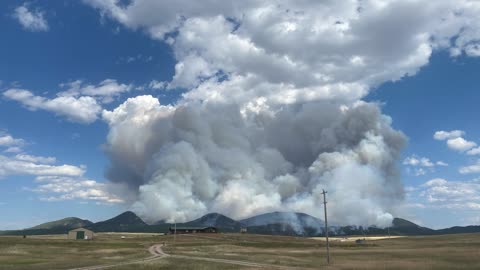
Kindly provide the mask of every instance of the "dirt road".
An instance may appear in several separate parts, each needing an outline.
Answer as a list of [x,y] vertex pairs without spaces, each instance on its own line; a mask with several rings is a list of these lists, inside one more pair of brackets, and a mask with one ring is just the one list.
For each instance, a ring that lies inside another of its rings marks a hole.
[[71,270],[97,270],[106,269],[114,267],[127,265],[141,263],[152,261],[163,257],[169,256],[170,255],[164,253],[161,248],[162,244],[158,244],[151,246],[148,250],[152,256],[147,257],[147,258],[136,260],[120,263],[108,265],[91,266],[78,268],[68,269]]
[[306,269],[304,268],[298,268],[259,263],[244,261],[225,259],[220,259],[200,257],[196,257],[180,255],[174,255],[166,254],[162,249],[163,244],[158,244],[151,246],[148,250],[151,256],[144,259],[137,260],[115,264],[84,267],[78,268],[68,269],[71,270],[97,270],[106,269],[114,267],[127,265],[148,262],[162,258],[168,257],[192,260],[212,262],[252,267],[268,269]]
[[[180,255],[171,255],[164,253],[162,249],[162,245],[154,245],[149,250],[152,255],[156,255],[158,257],[165,257],[165,256],[173,258],[178,258],[190,260],[213,262],[228,264],[246,266],[260,268],[271,269],[301,269],[299,268],[266,264],[244,261],[225,259],[217,259],[213,258],[199,257]],[[301,268],[302,269],[306,268]]]

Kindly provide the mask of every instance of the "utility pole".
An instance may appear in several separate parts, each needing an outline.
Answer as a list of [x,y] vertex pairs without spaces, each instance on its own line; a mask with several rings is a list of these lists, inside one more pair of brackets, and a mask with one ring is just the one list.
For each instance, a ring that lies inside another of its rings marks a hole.
[[176,243],[176,236],[177,232],[176,227],[176,222],[175,220],[174,231],[174,246]]
[[328,225],[327,214],[327,209],[326,204],[327,206],[326,196],[327,192],[324,190],[322,190],[323,192],[322,191],[324,202],[323,201],[324,206],[325,224],[326,248],[327,254],[327,264],[330,264],[330,260],[329,243]]

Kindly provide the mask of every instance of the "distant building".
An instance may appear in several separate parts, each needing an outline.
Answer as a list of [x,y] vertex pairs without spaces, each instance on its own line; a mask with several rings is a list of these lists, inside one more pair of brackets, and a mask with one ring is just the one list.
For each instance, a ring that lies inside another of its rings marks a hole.
[[90,230],[83,228],[79,228],[77,229],[76,229],[69,231],[68,235],[68,239],[75,240],[90,240],[94,238],[94,232]]
[[240,233],[247,233],[247,228],[241,228],[240,231]]
[[218,233],[218,232],[217,228],[213,227],[170,227],[169,230],[171,234],[177,233],[175,234],[183,234],[202,233]]

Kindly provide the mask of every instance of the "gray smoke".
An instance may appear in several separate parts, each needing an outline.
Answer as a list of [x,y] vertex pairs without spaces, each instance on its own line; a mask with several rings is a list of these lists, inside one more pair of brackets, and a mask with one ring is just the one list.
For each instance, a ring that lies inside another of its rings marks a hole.
[[163,106],[152,96],[142,96],[130,99],[112,111],[104,111],[103,116],[110,126],[106,149],[111,161],[107,176],[131,203],[132,208],[150,220],[185,221],[214,210],[238,219],[269,211],[300,211],[319,217],[323,215],[320,192],[328,189],[329,208],[333,223],[384,226],[390,223],[403,198],[403,188],[395,164],[406,138],[391,128],[389,118],[381,114],[378,104],[361,101],[372,89],[388,81],[395,81],[415,74],[428,63],[433,52],[444,50],[454,57],[462,55],[480,56],[480,2],[471,0],[445,1],[362,0],[332,1],[305,0],[239,1],[228,0],[188,1],[125,1],[85,0],[106,18],[111,18],[129,29],[143,31],[151,38],[170,46],[175,61],[174,74],[169,81],[152,81],[149,87],[164,91],[185,90],[177,105]]
[[163,220],[180,222],[190,220],[212,211],[219,212],[238,219],[270,211],[299,211],[319,217],[323,215],[321,190],[327,189],[330,213],[333,223],[387,226],[391,222],[393,213],[403,197],[403,187],[396,168],[396,160],[405,141],[403,134],[391,128],[389,118],[381,114],[379,107],[376,103],[356,102],[346,104],[339,101],[322,101],[282,106],[274,112],[268,110],[246,114],[235,104],[213,104],[206,102],[185,103],[175,106],[162,106],[157,99],[150,96],[140,96],[130,99],[111,112],[105,111],[104,117],[110,126],[106,150],[112,162],[107,174],[112,181],[123,185],[133,208],[149,221]]

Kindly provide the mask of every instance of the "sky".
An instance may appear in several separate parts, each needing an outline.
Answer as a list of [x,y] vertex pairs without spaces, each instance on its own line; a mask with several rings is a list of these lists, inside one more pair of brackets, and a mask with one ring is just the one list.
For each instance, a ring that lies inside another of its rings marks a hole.
[[317,191],[324,188],[330,191],[333,222],[381,224],[396,215],[433,228],[480,224],[480,146],[478,74],[480,63],[479,3],[465,0],[453,5],[447,1],[300,1],[274,1],[270,3],[218,1],[207,1],[201,5],[182,1],[144,1],[86,0],[82,1],[1,1],[0,10],[0,136],[0,229],[18,229],[69,216],[75,216],[95,221],[107,219],[126,210],[134,210],[147,220],[187,220],[215,210],[238,219],[273,210],[301,211],[321,217]]

